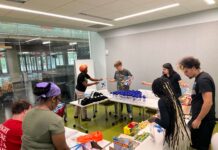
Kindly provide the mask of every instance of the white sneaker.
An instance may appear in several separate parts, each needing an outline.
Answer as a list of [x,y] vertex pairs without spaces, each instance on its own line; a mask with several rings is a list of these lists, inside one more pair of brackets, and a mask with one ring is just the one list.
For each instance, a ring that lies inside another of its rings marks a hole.
[[132,119],[133,117],[131,113],[129,113],[129,118]]

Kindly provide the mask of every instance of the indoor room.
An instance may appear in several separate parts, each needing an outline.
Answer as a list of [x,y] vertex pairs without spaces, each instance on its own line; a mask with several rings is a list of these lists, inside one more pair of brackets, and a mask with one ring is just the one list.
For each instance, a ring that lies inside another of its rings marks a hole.
[[0,150],[7,150],[141,150],[218,150],[218,108],[217,95],[218,71],[217,67],[218,59],[218,0],[213,0],[0,0],[0,136]]

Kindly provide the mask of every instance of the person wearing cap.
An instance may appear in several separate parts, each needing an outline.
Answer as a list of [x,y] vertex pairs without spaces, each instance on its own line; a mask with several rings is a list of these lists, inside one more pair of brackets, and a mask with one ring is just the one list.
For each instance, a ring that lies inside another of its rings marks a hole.
[[[163,66],[162,77],[165,78],[169,79],[170,82],[175,93],[177,98],[178,98],[182,95],[181,88],[182,87],[187,87],[188,85],[182,80],[180,75],[175,71],[170,63],[165,63]],[[142,80],[142,84],[146,86],[150,86],[153,84],[148,82],[143,81]]]
[[[80,64],[79,71],[80,69],[80,74],[78,75],[76,89],[75,88],[76,99],[81,99],[85,98],[85,92],[88,86],[92,86],[98,84],[100,80],[101,81],[103,80],[101,79],[97,79],[90,77],[90,75],[88,73],[88,66],[84,64],[82,64],[81,66]],[[82,121],[92,121],[90,120],[92,119],[88,118],[87,113],[87,109],[85,108],[76,107],[75,114],[74,113],[74,118],[78,118],[79,114],[80,116],[80,111],[83,111],[81,112],[82,114]],[[93,83],[88,83],[88,79],[89,80],[93,81]]]
[[52,110],[54,110],[58,104],[60,100],[61,91],[59,87],[55,84],[51,82],[42,82],[35,85],[33,93],[37,96],[37,100],[38,104],[36,107],[29,111],[24,119],[22,127],[23,128],[22,145],[21,149],[24,150],[39,150],[37,149],[46,150],[70,150],[66,143],[65,134],[64,122],[63,122],[62,118],[55,114]]
[[12,114],[13,114],[11,119],[9,119],[0,125],[0,150],[20,150],[22,141],[21,139],[22,135],[22,122],[24,118],[27,113],[31,108],[31,104],[24,100],[18,100],[13,103],[11,108],[12,110]]

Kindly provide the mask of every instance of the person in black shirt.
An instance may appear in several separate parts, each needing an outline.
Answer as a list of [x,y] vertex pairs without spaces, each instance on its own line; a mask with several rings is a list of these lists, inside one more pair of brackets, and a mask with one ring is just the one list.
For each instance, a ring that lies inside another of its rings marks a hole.
[[158,106],[160,113],[160,117],[153,117],[148,121],[153,122],[154,122],[158,124],[166,130],[165,135],[164,150],[189,150],[191,142],[190,133],[190,132],[187,127],[184,120],[182,110],[179,106],[177,102],[178,101],[175,93],[173,90],[169,80],[166,78],[161,77],[153,81],[152,88],[152,90],[155,95],[160,98],[158,102]]
[[[182,94],[180,86],[183,87],[187,87],[187,84],[183,81],[182,80],[179,74],[175,71],[174,70],[171,64],[169,63],[165,63],[163,66],[162,77],[165,78],[169,79],[173,89],[178,99]],[[150,86],[153,84],[148,82],[143,81],[142,84],[146,86]]]
[[200,64],[199,60],[193,57],[189,57],[182,59],[180,63],[179,62],[180,67],[184,72],[185,75],[191,79],[195,77],[195,81],[193,86],[192,95],[191,112],[192,110],[192,118],[189,123],[189,125],[191,129],[192,147],[197,149],[200,150],[208,150],[210,144],[211,138],[215,124],[215,86],[213,78],[207,73],[200,70]]
[[[76,89],[75,94],[76,92],[76,98],[79,99],[83,99],[85,97],[84,94],[88,86],[90,86],[95,85],[99,83],[99,81],[102,81],[102,79],[96,79],[89,76],[87,72],[88,72],[88,66],[83,64],[84,65],[81,65],[79,69],[81,73],[78,75]],[[91,119],[87,117],[87,112],[86,108],[82,108],[82,121],[91,121]],[[80,108],[78,107],[76,107],[74,118],[78,118],[78,116],[80,112]],[[88,83],[88,80],[95,81],[92,83]]]

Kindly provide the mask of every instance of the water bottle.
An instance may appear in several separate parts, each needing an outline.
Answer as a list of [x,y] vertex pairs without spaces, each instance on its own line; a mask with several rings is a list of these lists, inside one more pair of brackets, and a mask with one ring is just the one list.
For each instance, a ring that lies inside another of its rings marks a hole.
[[143,96],[142,97],[144,104],[146,101],[146,96],[145,95]]

